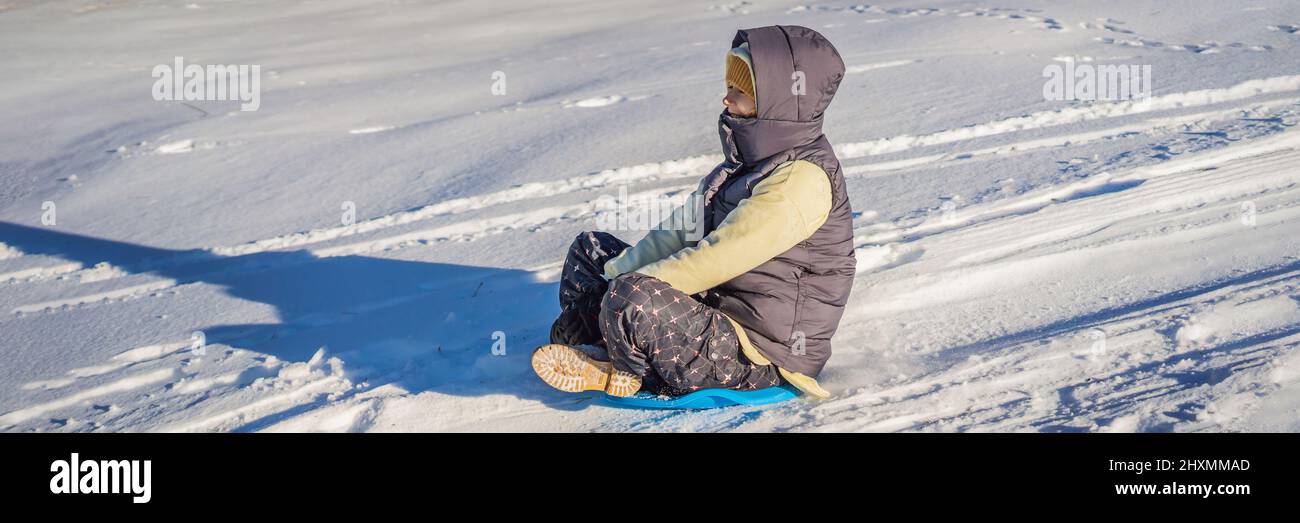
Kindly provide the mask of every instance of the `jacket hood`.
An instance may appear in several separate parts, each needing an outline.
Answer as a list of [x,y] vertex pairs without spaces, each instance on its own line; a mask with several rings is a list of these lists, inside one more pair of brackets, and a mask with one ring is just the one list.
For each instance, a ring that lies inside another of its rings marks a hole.
[[755,90],[758,94],[756,117],[750,118],[735,117],[723,111],[718,124],[724,152],[731,163],[754,163],[780,152],[815,141],[821,137],[822,118],[844,75],[845,68],[839,53],[827,39],[815,30],[799,26],[769,26],[738,31],[732,42],[732,49],[747,43],[752,62]]

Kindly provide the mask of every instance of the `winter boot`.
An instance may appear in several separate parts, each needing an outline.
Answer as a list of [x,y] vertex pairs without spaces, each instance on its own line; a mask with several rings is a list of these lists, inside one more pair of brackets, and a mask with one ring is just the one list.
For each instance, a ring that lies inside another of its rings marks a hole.
[[560,344],[547,344],[535,350],[532,356],[532,366],[537,375],[550,386],[566,392],[579,392],[591,390],[603,391],[609,395],[621,397],[631,396],[641,389],[641,379],[632,373],[615,370],[610,362],[596,360],[580,349]]

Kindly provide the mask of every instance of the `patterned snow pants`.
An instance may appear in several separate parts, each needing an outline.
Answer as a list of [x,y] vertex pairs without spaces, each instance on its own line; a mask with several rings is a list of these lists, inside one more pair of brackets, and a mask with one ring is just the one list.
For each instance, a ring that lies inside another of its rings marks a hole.
[[561,315],[552,326],[551,342],[573,345],[587,344],[605,347],[615,368],[642,376],[645,388],[658,393],[679,394],[704,388],[755,389],[780,385],[780,378],[776,367],[753,364],[742,353],[736,333],[730,321],[719,311],[655,278],[634,272],[622,275],[612,281],[603,279],[603,264],[630,246],[613,236],[602,232],[584,232],[575,239],[568,252],[560,284]]

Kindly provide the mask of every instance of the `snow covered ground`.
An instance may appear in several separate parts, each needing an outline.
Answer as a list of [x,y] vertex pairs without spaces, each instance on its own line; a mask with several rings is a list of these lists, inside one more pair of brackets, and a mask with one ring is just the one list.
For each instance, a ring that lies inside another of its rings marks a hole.
[[[781,2],[549,2],[0,0],[0,431],[718,431],[1300,431],[1300,4],[1289,0],[1234,2],[903,2],[881,5]],[[834,399],[702,412],[625,411],[552,390],[533,377],[527,361],[557,311],[555,283],[564,249],[577,232],[594,229],[595,198],[619,193],[680,196],[720,158],[715,125],[722,92],[722,57],[736,29],[777,23],[810,26],[834,41],[850,69],[826,119],[826,134],[841,154],[855,210],[860,273],[822,380]],[[154,101],[152,69],[179,56],[188,63],[261,65],[261,108],[241,112],[237,102]],[[1147,101],[1045,101],[1043,68],[1067,63],[1151,65],[1154,95]]]

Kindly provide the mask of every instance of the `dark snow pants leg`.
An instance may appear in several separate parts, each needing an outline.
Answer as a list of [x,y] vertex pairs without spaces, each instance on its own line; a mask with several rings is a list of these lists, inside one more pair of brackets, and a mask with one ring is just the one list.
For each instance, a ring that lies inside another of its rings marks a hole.
[[673,288],[661,280],[638,273],[629,273],[616,278],[605,295],[600,315],[600,325],[614,368],[640,375],[647,388],[661,393],[680,394],[704,388],[721,388],[749,390],[780,385],[780,378],[776,367],[753,364],[742,354],[734,327],[722,313]]
[[627,248],[628,244],[610,234],[602,232],[583,232],[572,242],[566,257],[560,282],[559,298],[561,309],[560,317],[553,323],[550,338],[552,343],[571,345],[591,345],[604,346],[598,322],[602,298],[610,284],[602,277],[604,264]]

